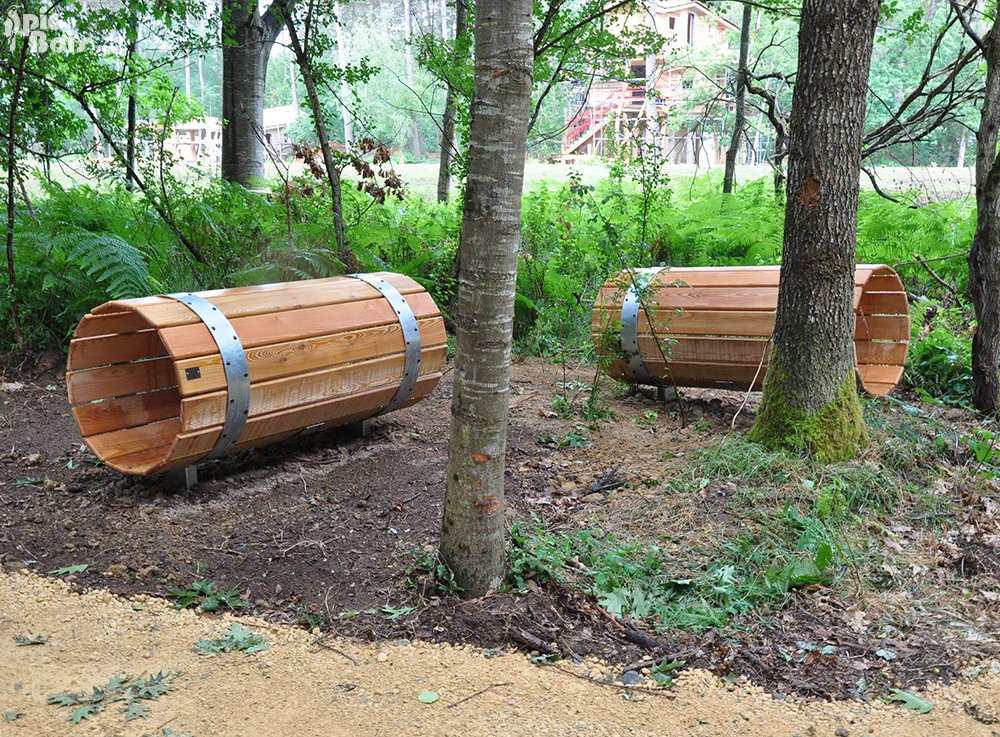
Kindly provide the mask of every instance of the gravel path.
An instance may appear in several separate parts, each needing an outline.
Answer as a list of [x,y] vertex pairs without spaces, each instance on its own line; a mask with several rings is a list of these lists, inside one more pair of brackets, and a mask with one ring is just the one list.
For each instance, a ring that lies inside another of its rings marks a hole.
[[[0,735],[75,735],[233,737],[285,737],[383,735],[659,735],[787,737],[795,736],[870,737],[999,737],[1000,723],[989,724],[1000,712],[1000,674],[988,675],[947,688],[930,688],[924,695],[936,705],[929,714],[906,713],[891,705],[852,702],[810,703],[776,700],[758,688],[729,685],[704,671],[684,671],[674,689],[649,693],[587,682],[585,673],[602,671],[599,663],[540,668],[518,654],[487,657],[478,649],[402,641],[379,646],[347,641],[327,641],[321,646],[305,630],[273,625],[247,618],[239,621],[267,635],[270,648],[257,654],[198,655],[193,647],[197,640],[218,637],[234,620],[174,610],[161,600],[141,596],[127,601],[103,591],[73,593],[63,582],[23,573],[0,575],[0,718]],[[45,703],[53,692],[89,690],[115,676],[175,671],[174,690],[151,702],[148,718],[125,722],[118,703],[74,726],[68,721],[72,709]],[[18,646],[17,635],[46,635],[45,645]],[[430,705],[420,701],[423,692],[436,692],[440,698]]]

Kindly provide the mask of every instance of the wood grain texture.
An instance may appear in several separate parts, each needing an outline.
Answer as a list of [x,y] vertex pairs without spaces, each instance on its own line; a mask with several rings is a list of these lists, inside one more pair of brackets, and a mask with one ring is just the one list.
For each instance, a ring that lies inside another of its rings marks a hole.
[[[404,349],[402,332],[398,322],[362,330],[346,331],[335,334],[262,346],[248,349],[246,353],[252,383],[309,372],[317,369],[370,359],[394,353],[402,353]],[[227,385],[222,358],[217,354],[175,361],[176,380],[183,397],[224,389]],[[446,345],[447,338],[443,321],[439,316],[418,321],[422,347],[438,347]]]
[[[767,366],[771,335],[774,331],[780,274],[778,267],[728,267],[696,269],[673,268],[659,273],[649,287],[649,298],[637,317],[640,354],[654,380],[669,384],[658,343],[663,343],[670,362],[672,380],[680,386],[716,387],[727,383],[748,389],[758,366]],[[859,265],[855,272],[855,316],[854,333],[856,362],[863,370],[858,373],[872,384],[870,393],[884,394],[886,385],[898,382],[905,364],[910,334],[907,298],[900,278],[890,268],[880,265]],[[599,351],[609,338],[616,351],[625,286],[632,281],[619,275],[606,282],[596,299],[592,317],[592,336]],[[617,379],[634,380],[624,362],[615,362],[610,370]],[[868,373],[868,367],[896,367],[898,371]],[[763,376],[762,371],[754,387],[759,389]]]
[[[67,376],[68,395],[81,433],[96,456],[124,473],[146,474],[191,464],[213,449],[222,431],[228,398],[223,360],[209,330],[188,307],[170,298],[150,297],[104,304],[82,319],[70,345]],[[249,417],[236,449],[278,441],[316,423],[337,424],[370,417],[385,407],[397,392],[403,376],[405,343],[396,311],[376,289],[356,278],[338,278],[199,293],[228,316],[246,350],[251,381]],[[422,345],[420,377],[405,407],[414,404],[434,389],[446,361],[447,338],[440,314],[430,295],[410,277],[382,273],[382,277],[404,294],[418,321]]]
[[[401,353],[368,361],[343,365],[312,372],[254,384],[251,389],[249,418],[320,401],[328,398],[345,396],[383,385],[398,386],[402,379],[404,358]],[[185,398],[181,402],[182,431],[186,432],[224,423],[228,395],[224,390]],[[422,350],[421,375],[437,373],[443,368],[447,349],[442,346]]]

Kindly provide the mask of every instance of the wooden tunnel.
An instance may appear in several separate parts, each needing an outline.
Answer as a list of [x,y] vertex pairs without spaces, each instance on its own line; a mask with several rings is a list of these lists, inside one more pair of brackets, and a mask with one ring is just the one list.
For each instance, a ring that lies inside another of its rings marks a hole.
[[190,466],[202,459],[287,439],[304,430],[346,424],[412,404],[427,396],[438,382],[447,357],[444,322],[431,296],[415,281],[399,274],[379,273],[107,302],[83,317],[69,346],[67,374],[68,395],[80,432],[98,458],[122,473],[143,475]]
[[[595,303],[592,327],[595,344],[600,355],[615,356],[607,370],[613,378],[642,384],[716,388],[760,389],[766,369],[777,304],[779,267],[775,266],[750,267],[633,269],[607,280]],[[898,275],[885,265],[860,265],[856,268],[854,297],[856,366],[862,387],[872,396],[890,392],[902,378],[910,333],[907,296]],[[659,346],[663,344],[669,363],[664,362]]]

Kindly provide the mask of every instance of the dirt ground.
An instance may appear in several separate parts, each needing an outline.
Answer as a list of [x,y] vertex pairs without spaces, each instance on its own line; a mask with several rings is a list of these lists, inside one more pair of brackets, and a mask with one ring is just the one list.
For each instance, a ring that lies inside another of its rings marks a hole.
[[[0,563],[8,573],[27,568],[37,573],[81,563],[89,568],[67,579],[78,588],[106,589],[115,595],[163,595],[204,578],[251,601],[250,613],[274,625],[296,623],[357,641],[441,640],[477,648],[554,652],[573,662],[595,657],[615,665],[616,673],[652,658],[670,657],[773,693],[778,697],[857,698],[861,688],[911,688],[995,668],[1000,656],[999,617],[984,612],[982,597],[1000,592],[1000,564],[992,547],[979,558],[960,555],[928,573],[924,589],[888,591],[860,603],[825,589],[797,596],[779,611],[756,612],[725,630],[657,632],[613,621],[587,596],[556,585],[533,587],[527,595],[505,594],[465,603],[452,596],[421,599],[408,572],[414,551],[432,549],[439,538],[451,384],[447,375],[433,395],[417,406],[377,420],[368,439],[330,432],[204,464],[199,486],[189,492],[154,481],[128,479],[98,464],[82,445],[69,412],[56,358],[0,373]],[[733,392],[692,390],[686,394],[687,426],[649,395],[616,397],[612,404],[617,420],[603,422],[585,447],[554,447],[545,440],[579,430],[579,419],[560,419],[550,407],[562,381],[589,382],[591,369],[563,370],[537,359],[515,364],[508,460],[508,491],[511,519],[541,518],[567,527],[601,525],[615,533],[657,525],[664,545],[680,559],[695,535],[721,534],[739,523],[718,526],[727,489],[709,485],[696,495],[671,495],[655,487],[688,466],[695,454],[725,437],[744,398]],[[838,655],[814,657],[802,643],[833,645]],[[566,679],[584,703],[600,689]],[[737,429],[750,425],[753,399],[735,421]],[[884,648],[900,655],[890,662],[876,656]],[[912,533],[894,530],[886,539],[902,540]],[[892,628],[879,621],[880,612],[892,613]],[[915,549],[939,543],[913,537]],[[656,411],[655,428],[641,422]],[[370,645],[353,644],[358,653],[370,652]]]
[[[651,735],[789,737],[794,735],[832,737],[997,737],[1000,729],[993,721],[1000,712],[1000,675],[995,674],[946,688],[934,687],[923,694],[935,707],[922,715],[877,702],[802,703],[793,699],[776,699],[758,687],[730,685],[703,670],[686,671],[672,690],[654,692],[593,683],[603,670],[599,662],[539,667],[520,654],[497,655],[472,646],[457,647],[405,640],[376,644],[330,639],[320,641],[302,629],[246,619],[243,623],[266,635],[268,649],[255,654],[231,653],[207,656],[195,653],[194,642],[217,637],[233,620],[173,610],[160,600],[142,596],[126,600],[100,590],[74,594],[64,583],[26,574],[0,574],[0,711],[13,721],[0,721],[0,735],[112,735],[122,737],[171,734],[198,737],[265,737],[310,736],[506,734],[557,735]],[[116,675],[159,673],[173,673],[171,691],[148,703],[148,717],[125,722],[118,704],[73,726],[67,721],[71,709],[45,703],[52,692],[88,690]],[[15,636],[45,634],[44,645],[16,646]],[[425,693],[438,694],[434,704],[420,701]]]

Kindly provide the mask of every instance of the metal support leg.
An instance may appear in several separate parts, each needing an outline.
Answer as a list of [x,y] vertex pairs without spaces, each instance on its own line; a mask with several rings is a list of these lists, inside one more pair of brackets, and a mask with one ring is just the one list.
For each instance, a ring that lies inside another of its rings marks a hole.
[[371,434],[372,423],[370,419],[366,419],[343,426],[344,432],[358,438],[368,438]]
[[675,401],[677,397],[677,393],[676,388],[672,386],[669,387],[661,385],[657,385],[657,400],[661,402],[668,402]]
[[167,472],[162,478],[167,485],[181,487],[186,490],[190,490],[198,484],[197,465],[191,465],[186,467]]

